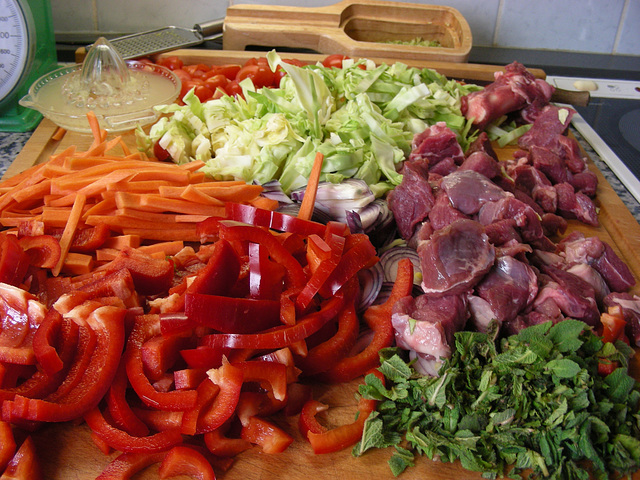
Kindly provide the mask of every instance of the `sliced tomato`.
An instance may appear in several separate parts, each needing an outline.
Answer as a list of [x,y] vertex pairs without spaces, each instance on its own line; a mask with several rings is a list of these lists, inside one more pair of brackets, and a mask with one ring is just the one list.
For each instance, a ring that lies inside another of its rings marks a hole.
[[181,58],[177,56],[173,55],[172,56],[164,57],[158,60],[158,64],[167,68],[173,71],[178,69],[182,69],[184,64]]
[[268,65],[257,64],[255,65],[246,65],[239,71],[236,77],[236,81],[240,82],[246,78],[250,78],[256,88],[269,87],[274,85],[275,75]]

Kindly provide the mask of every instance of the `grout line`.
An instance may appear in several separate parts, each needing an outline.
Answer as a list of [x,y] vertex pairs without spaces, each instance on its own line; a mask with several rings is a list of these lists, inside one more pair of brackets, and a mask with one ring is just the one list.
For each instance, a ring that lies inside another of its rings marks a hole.
[[492,42],[492,46],[497,46],[498,44],[498,33],[500,29],[504,0],[499,0],[499,1],[496,18],[496,22],[494,30]]
[[622,34],[623,29],[630,5],[630,0],[625,0],[623,8],[621,14],[612,50],[612,54],[616,53],[620,45]]

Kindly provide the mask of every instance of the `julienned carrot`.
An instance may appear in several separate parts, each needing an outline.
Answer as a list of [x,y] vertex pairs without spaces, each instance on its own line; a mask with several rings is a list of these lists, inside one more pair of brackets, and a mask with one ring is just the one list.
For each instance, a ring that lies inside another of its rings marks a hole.
[[319,151],[316,155],[312,169],[298,215],[299,218],[306,220],[310,220],[313,213],[318,186],[321,174],[324,156]]
[[181,251],[184,247],[184,242],[180,240],[160,242],[151,245],[143,246],[139,247],[139,250],[143,251],[150,254],[160,252],[164,254],[164,256],[169,256],[174,255]]
[[61,238],[60,237],[61,256],[56,266],[52,270],[53,276],[58,276],[66,260],[72,241],[81,218],[86,201],[86,197],[82,194],[78,194],[71,210]]
[[113,236],[107,239],[102,246],[104,248],[110,248],[120,250],[126,247],[138,248],[141,244],[141,238],[136,235],[119,235],[117,236]]
[[93,268],[94,263],[94,259],[92,255],[69,252],[66,256],[64,263],[61,270],[65,273],[76,275],[80,275],[90,273]]
[[182,240],[186,242],[199,242],[200,238],[195,229],[188,224],[188,228],[178,228],[181,224],[177,223],[170,229],[156,229],[134,228],[126,228],[121,232],[125,235],[137,235],[148,240],[163,241]]

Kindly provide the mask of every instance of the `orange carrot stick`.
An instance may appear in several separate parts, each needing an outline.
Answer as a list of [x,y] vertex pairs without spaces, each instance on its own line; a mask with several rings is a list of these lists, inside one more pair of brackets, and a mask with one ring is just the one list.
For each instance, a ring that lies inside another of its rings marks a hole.
[[314,208],[316,195],[321,173],[324,158],[322,153],[318,152],[316,155],[308,183],[306,188],[298,215],[298,218],[306,220],[310,220],[312,216]]
[[70,247],[81,217],[86,201],[86,197],[82,194],[78,194],[69,215],[69,217],[59,242],[61,249],[61,255],[59,260],[55,267],[51,270],[54,276],[58,276],[66,260]]

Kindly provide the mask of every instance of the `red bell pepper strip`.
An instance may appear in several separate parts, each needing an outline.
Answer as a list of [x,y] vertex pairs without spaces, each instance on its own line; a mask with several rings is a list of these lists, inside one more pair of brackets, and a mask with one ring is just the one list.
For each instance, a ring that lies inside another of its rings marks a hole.
[[215,480],[216,478],[213,468],[206,458],[199,452],[193,448],[181,445],[172,448],[166,455],[159,469],[159,477],[163,480],[181,475],[185,475],[198,480]]
[[[180,354],[191,369],[205,369],[216,368],[222,365],[222,357],[232,351],[229,349],[217,348],[205,346],[199,346],[194,349],[186,349],[181,351]],[[177,372],[173,372],[175,377]],[[176,389],[177,385],[177,378],[176,381]]]
[[376,250],[366,235],[362,234],[351,234],[347,239],[346,250],[337,265],[321,288],[320,293],[323,297],[327,298],[336,293],[345,283],[356,275],[361,270],[367,269],[377,263],[378,259],[376,255]]
[[108,464],[98,476],[95,480],[130,480],[132,476],[153,464],[160,463],[166,457],[166,452],[149,453],[139,452],[138,453],[126,452],[119,455]]
[[242,391],[235,412],[242,425],[248,425],[251,418],[255,416],[264,417],[269,416],[283,409],[287,402],[276,399],[271,392],[253,391],[248,391]]
[[314,375],[332,368],[346,356],[355,343],[358,337],[360,321],[357,314],[354,301],[352,301],[341,310],[338,316],[338,329],[335,335],[324,342],[309,349],[308,354],[304,357],[297,357],[296,363],[306,376]]
[[132,407],[132,410],[138,418],[139,418],[151,429],[159,432],[171,430],[180,431],[182,423],[182,418],[185,412],[177,411],[169,411]]
[[14,456],[17,447],[12,428],[10,423],[2,421],[0,421],[0,472],[4,471],[9,462]]
[[259,417],[253,416],[249,420],[247,425],[243,426],[241,433],[241,438],[245,439],[253,444],[261,446],[264,453],[271,454],[280,453],[287,449],[294,440],[292,436],[280,428],[269,422]]
[[146,375],[142,358],[142,346],[144,342],[155,336],[160,334],[159,316],[149,314],[136,317],[133,329],[129,336],[124,356],[127,374],[130,384],[144,403],[149,406],[163,410],[176,411],[183,411],[193,407],[197,400],[197,392],[193,390],[175,390],[167,392],[159,392],[153,386]]
[[247,440],[240,438],[231,438],[226,436],[228,429],[229,423],[226,424],[210,432],[208,432],[203,435],[203,439],[208,450],[214,455],[221,457],[233,457],[252,447],[252,444]]
[[[375,409],[376,405],[376,401],[371,399],[361,398],[358,404],[358,411],[356,419],[353,423],[342,425],[329,430],[322,426],[313,418],[318,412],[323,410],[323,406],[317,404],[316,400],[311,400],[303,409],[301,416],[306,415],[305,419],[300,418],[300,425],[308,430],[306,434],[315,454],[321,454],[330,453],[342,450],[355,444],[361,439],[366,420]],[[380,372],[372,372],[380,378]]]
[[178,429],[161,431],[152,435],[141,437],[133,436],[122,430],[108,423],[98,408],[96,407],[84,415],[84,419],[95,435],[116,450],[123,452],[144,452],[148,453],[165,451],[174,446],[182,443],[183,439]]
[[316,332],[337,315],[344,303],[344,295],[338,295],[325,302],[319,311],[308,314],[302,318],[294,325],[278,328],[265,332],[249,334],[212,334],[202,337],[202,345],[213,347],[270,349],[276,349],[290,346]]
[[298,421],[298,425],[300,432],[304,438],[308,438],[309,431],[317,434],[325,433],[328,429],[318,421],[316,415],[321,412],[328,410],[329,406],[314,399],[310,398],[302,407]]
[[220,387],[214,384],[209,378],[205,378],[197,387],[197,392],[198,396],[196,404],[193,408],[185,411],[182,418],[181,431],[184,435],[195,435],[198,431],[199,420],[202,412],[210,404],[220,391]]
[[56,348],[56,342],[61,330],[63,322],[63,317],[56,309],[49,309],[45,317],[36,331],[33,338],[32,344],[37,362],[45,373],[52,375],[64,368],[64,364]]
[[16,387],[12,388],[8,388],[0,390],[0,401],[13,400],[17,394],[30,398],[43,398],[56,391],[67,377],[67,372],[71,367],[77,350],[79,326],[72,321],[64,319],[61,328],[60,339],[60,343],[58,347],[59,356],[64,367],[53,375],[48,375],[42,370],[38,370],[29,378]]
[[35,445],[31,436],[28,436],[23,442],[13,457],[9,462],[1,478],[4,480],[42,480],[42,473],[38,462]]
[[196,293],[227,296],[233,289],[240,273],[241,262],[235,251],[227,241],[223,240],[219,240],[214,244],[212,252],[204,268],[198,271],[197,275],[192,282],[187,288],[187,293]]
[[20,246],[28,256],[30,264],[39,268],[53,268],[57,263],[61,254],[61,248],[58,239],[50,235],[40,235],[36,236],[28,236],[20,238],[18,242]]
[[280,302],[275,300],[260,300],[248,298],[240,298],[194,293],[185,293],[185,313],[194,326],[205,326],[224,333],[236,334],[251,333],[262,331],[280,324]]
[[32,346],[33,336],[46,315],[46,308],[30,293],[18,287],[7,284],[0,284],[0,361],[7,363],[26,365],[35,364],[36,358]]
[[285,268],[287,281],[284,289],[292,287],[302,287],[306,282],[306,276],[299,262],[275,237],[272,233],[262,228],[226,220],[220,222],[220,237],[229,241],[237,241],[262,244],[265,247],[274,261],[280,264]]
[[171,335],[158,335],[151,338],[143,343],[141,351],[141,355],[145,370],[150,380],[153,381],[159,380],[180,358],[180,351],[191,344],[191,338],[188,336],[177,334]]
[[126,397],[127,391],[129,385],[127,376],[125,363],[121,362],[115,377],[105,397],[108,412],[110,417],[116,426],[135,436],[144,436],[149,434],[149,427],[134,413],[129,404]]
[[107,272],[114,272],[123,269],[129,270],[133,279],[135,286],[137,292],[143,295],[149,295],[160,294],[168,291],[172,284],[174,273],[174,267],[172,262],[168,260],[155,258],[136,249],[128,247],[124,247],[120,252],[117,257],[104,267]]
[[249,296],[251,299],[266,300],[279,300],[283,290],[283,281],[285,273],[284,267],[272,261],[268,258],[269,254],[266,248],[260,244],[250,243],[248,247],[249,257]]
[[398,265],[397,276],[390,296],[383,304],[370,306],[364,313],[364,320],[374,333],[371,343],[363,350],[354,356],[344,358],[336,365],[319,375],[322,380],[332,383],[341,383],[350,381],[364,374],[371,369],[379,365],[379,350],[392,345],[394,338],[394,331],[391,321],[393,307],[398,300],[410,294],[413,288],[413,265],[409,259],[402,259]]
[[221,364],[221,359],[219,364],[205,367],[199,367],[195,368],[193,367],[174,371],[174,384],[176,389],[193,389],[198,387],[207,377],[206,371],[211,368],[218,368]]
[[[101,247],[104,243],[111,235],[111,230],[108,224],[102,223],[92,227],[85,227],[77,229],[71,242],[70,249],[71,252],[82,253],[90,253]],[[47,228],[45,233],[58,240],[61,238],[64,228]]]
[[[315,261],[311,259],[310,266],[313,270],[313,272],[307,283],[296,299],[296,307],[303,312],[310,304],[314,296],[323,289],[324,285],[334,272],[340,263],[344,251],[346,240],[345,238],[334,234],[329,234],[326,242],[318,239],[330,248],[330,255],[321,261],[313,268]],[[314,244],[314,240],[310,238],[309,245]],[[311,250],[317,249],[321,247],[312,247]]]
[[[90,329],[96,336],[96,348],[85,351],[84,357],[89,356],[88,362],[83,358],[77,364],[87,365],[82,369],[78,379],[71,385],[65,386],[64,382],[56,392],[45,399],[31,399],[21,396],[16,396],[13,401],[9,420],[16,419],[51,422],[61,422],[75,419],[97,406],[109,388],[117,371],[124,344],[124,318],[126,311],[120,308],[93,304],[85,304],[71,312],[74,322],[82,324],[81,329]],[[6,401],[3,405],[3,417],[5,413]]]
[[243,382],[243,370],[224,360],[221,367],[214,369],[210,369],[207,373],[209,378],[220,390],[207,410],[201,414],[198,433],[205,433],[217,429],[230,419],[234,413],[238,402]]
[[19,286],[23,280],[29,267],[29,258],[20,245],[17,238],[13,235],[1,233],[0,236],[0,282],[15,286]]
[[228,202],[225,206],[225,212],[228,219],[256,226],[264,227],[282,232],[298,233],[307,236],[312,234],[323,235],[326,227],[320,223],[300,218],[274,211],[263,209],[250,205]]

